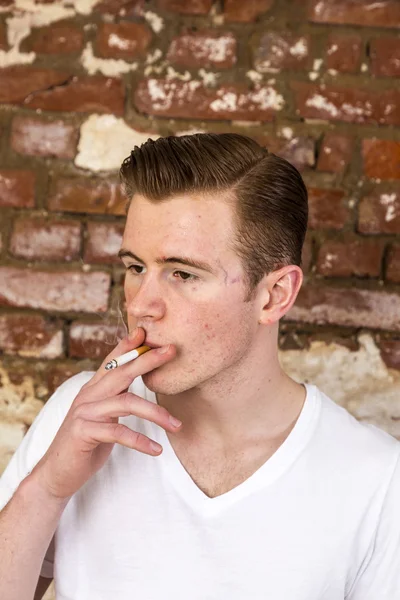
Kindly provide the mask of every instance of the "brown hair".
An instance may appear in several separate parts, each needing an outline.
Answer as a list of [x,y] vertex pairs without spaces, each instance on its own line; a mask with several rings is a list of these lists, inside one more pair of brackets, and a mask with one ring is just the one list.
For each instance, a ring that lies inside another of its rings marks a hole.
[[121,180],[129,203],[135,193],[142,195],[152,201],[166,200],[177,194],[198,192],[209,193],[226,193],[235,199],[237,231],[233,245],[235,250],[241,258],[247,274],[250,295],[265,274],[289,264],[301,265],[301,255],[307,226],[308,210],[307,191],[301,176],[297,169],[287,161],[271,153],[249,137],[231,133],[201,133],[190,135],[165,137],[147,141],[139,147],[135,146],[130,156],[123,161],[120,172]]

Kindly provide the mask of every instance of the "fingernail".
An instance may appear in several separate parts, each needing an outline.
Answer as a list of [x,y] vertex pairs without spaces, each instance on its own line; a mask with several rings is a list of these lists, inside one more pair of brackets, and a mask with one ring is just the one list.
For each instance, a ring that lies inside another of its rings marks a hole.
[[160,453],[162,450],[162,446],[156,443],[157,442],[150,441],[150,446],[152,450],[158,453]]
[[166,353],[169,349],[170,348],[170,344],[168,344],[168,345],[160,347],[161,348],[157,348],[157,352],[161,354],[162,354]]
[[182,422],[176,418],[172,416],[170,416],[169,419],[170,423],[175,427],[180,427],[182,424]]
[[138,330],[138,328],[135,328],[134,330],[130,332],[128,337],[132,340],[133,339],[136,337]]

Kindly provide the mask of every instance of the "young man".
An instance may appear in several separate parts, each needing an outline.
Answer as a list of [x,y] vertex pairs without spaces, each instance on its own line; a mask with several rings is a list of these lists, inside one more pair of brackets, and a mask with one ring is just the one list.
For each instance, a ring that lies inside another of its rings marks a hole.
[[[307,193],[298,171],[248,138],[232,134],[199,134],[150,140],[133,152],[120,169],[130,202],[120,255],[126,267],[125,289],[130,336],[120,342],[96,373],[84,372],[66,381],[45,405],[14,456],[1,481],[0,566],[2,600],[25,600],[42,597],[48,578],[55,577],[57,600],[159,600],[394,600],[400,597],[400,443],[376,427],[362,425],[312,385],[296,383],[283,372],[278,361],[278,325],[295,301],[302,282],[301,251],[307,226]],[[153,348],[135,360],[108,372],[104,368],[107,361],[143,344]]]

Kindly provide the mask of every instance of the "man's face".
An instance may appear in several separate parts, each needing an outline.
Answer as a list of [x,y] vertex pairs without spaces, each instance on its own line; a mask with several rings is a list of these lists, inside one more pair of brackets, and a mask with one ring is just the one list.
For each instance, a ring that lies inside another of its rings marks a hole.
[[[126,267],[125,288],[129,331],[140,325],[146,332],[146,341],[155,346],[174,344],[176,348],[176,358],[142,377],[148,388],[161,394],[177,394],[197,386],[212,384],[243,358],[250,347],[257,327],[257,316],[254,302],[246,302],[245,274],[240,260],[231,247],[235,230],[231,205],[216,197],[184,194],[163,202],[151,202],[139,195],[134,195],[129,210],[121,249],[130,251],[136,258],[124,255],[123,260]],[[184,264],[178,261],[190,261],[204,263],[204,268]]]

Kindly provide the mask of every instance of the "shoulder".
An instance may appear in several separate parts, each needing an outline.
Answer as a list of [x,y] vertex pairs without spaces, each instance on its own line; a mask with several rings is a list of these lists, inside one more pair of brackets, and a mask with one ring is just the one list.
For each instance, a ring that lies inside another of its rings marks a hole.
[[316,432],[317,440],[323,450],[323,455],[336,464],[341,463],[346,472],[353,470],[360,476],[381,479],[390,479],[400,455],[400,442],[395,438],[383,430],[370,423],[360,422],[344,408],[336,403],[316,387],[316,392],[319,396],[321,406],[319,424]]

